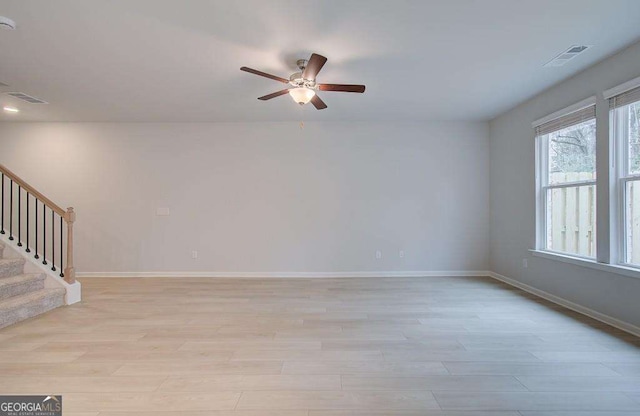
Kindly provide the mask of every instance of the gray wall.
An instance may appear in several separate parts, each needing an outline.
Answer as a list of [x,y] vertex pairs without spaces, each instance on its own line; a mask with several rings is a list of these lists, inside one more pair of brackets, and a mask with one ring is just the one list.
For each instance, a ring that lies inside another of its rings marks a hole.
[[[535,199],[534,132],[531,125],[533,121],[593,95],[598,95],[598,148],[606,157],[598,159],[598,218],[607,217],[608,171],[608,115],[607,104],[602,95],[602,91],[640,76],[640,42],[559,84],[493,120],[490,124],[490,196],[491,212],[490,263],[493,271],[594,310],[635,325],[640,325],[640,279],[531,256],[528,250],[535,247]],[[608,224],[602,222],[597,226],[601,242],[598,246],[600,261],[608,258],[604,251],[608,243]],[[522,264],[523,257],[528,259],[529,266],[526,270]]]
[[[79,272],[283,272],[434,271],[488,270],[489,149],[487,123],[308,123],[303,130],[295,123],[185,123],[181,124],[109,123],[0,123],[0,161],[63,206],[74,205],[78,215],[76,264]],[[158,206],[172,209],[169,217],[155,216]],[[192,249],[200,252],[197,261],[191,258]],[[383,259],[375,259],[375,250],[383,251]],[[405,258],[399,258],[399,250],[405,250]]]

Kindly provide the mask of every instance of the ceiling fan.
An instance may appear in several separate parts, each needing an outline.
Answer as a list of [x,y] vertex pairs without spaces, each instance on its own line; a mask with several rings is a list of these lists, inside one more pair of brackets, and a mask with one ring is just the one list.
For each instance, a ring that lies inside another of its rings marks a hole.
[[327,58],[318,54],[313,53],[309,60],[301,59],[297,61],[297,65],[300,71],[293,74],[287,79],[246,67],[239,68],[243,71],[268,78],[285,84],[289,84],[292,87],[257,98],[264,101],[289,93],[296,103],[303,105],[311,102],[319,111],[328,107],[319,97],[315,91],[326,91],[347,92],[362,93],[366,90],[364,85],[341,84],[321,84],[316,82],[316,77],[326,62]]

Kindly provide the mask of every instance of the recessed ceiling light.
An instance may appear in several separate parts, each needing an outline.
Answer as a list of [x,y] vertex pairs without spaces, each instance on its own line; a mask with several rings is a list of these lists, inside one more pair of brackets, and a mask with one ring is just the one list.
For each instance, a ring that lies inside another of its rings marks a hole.
[[12,113],[18,113],[20,110],[14,107],[4,106],[3,109],[5,112]]

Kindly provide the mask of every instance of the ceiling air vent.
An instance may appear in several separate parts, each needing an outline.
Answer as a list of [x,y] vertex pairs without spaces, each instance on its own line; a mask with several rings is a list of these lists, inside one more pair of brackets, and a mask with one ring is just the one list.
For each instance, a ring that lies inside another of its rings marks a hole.
[[28,95],[20,92],[8,92],[7,95],[8,95],[21,100],[27,102],[31,104],[48,104],[47,102]]
[[591,45],[573,45],[565,51],[561,53],[545,64],[544,67],[557,67],[565,65],[568,62],[591,47]]

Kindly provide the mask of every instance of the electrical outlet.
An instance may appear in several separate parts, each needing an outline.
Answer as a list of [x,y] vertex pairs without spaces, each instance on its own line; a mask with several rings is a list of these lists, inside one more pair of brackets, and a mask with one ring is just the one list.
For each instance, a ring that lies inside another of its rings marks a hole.
[[382,257],[382,252],[379,250],[378,249],[375,253],[376,260],[377,259],[381,259]]
[[198,257],[198,251],[194,251],[196,250],[192,251],[192,259],[197,259]]
[[169,216],[170,214],[170,209],[167,207],[160,207],[156,209],[156,215],[159,216]]
[[405,253],[404,250],[400,250],[399,253],[399,258],[403,258],[405,257]]
[[528,259],[524,258],[522,260],[522,265],[524,269],[528,268]]

